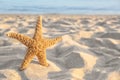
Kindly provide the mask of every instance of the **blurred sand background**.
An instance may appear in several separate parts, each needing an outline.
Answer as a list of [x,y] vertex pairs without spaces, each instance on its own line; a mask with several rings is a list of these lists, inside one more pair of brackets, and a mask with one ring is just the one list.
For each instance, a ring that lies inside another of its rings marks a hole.
[[24,57],[26,52],[26,47],[18,41],[14,39],[9,38],[5,35],[7,31],[8,32],[12,31],[27,35],[31,37],[33,36],[36,23],[36,22],[38,15],[0,15],[0,80],[120,80],[120,17],[119,15],[113,16],[115,15],[105,15],[107,16],[101,15],[68,15],[43,15],[43,33],[44,37],[49,38],[53,38],[59,36],[63,36],[63,40],[54,46],[47,49],[47,59],[50,66],[46,68],[38,64],[38,59],[35,57],[32,62],[27,69],[23,71],[19,71],[19,68]]

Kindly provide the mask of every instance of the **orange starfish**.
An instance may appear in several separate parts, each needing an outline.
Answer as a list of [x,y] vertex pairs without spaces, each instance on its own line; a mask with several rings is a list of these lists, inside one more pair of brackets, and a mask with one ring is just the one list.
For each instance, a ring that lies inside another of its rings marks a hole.
[[7,33],[7,37],[8,36],[12,38],[14,38],[18,40],[22,43],[28,47],[27,53],[20,68],[20,70],[22,70],[26,69],[28,65],[31,61],[35,55],[36,55],[41,65],[46,66],[47,68],[48,64],[46,60],[46,48],[47,48],[53,45],[59,41],[63,40],[62,39],[62,37],[58,37],[53,39],[47,39],[42,36],[42,17],[40,16],[37,22],[37,23],[34,36],[35,37],[31,38],[27,36],[17,33],[11,32]]

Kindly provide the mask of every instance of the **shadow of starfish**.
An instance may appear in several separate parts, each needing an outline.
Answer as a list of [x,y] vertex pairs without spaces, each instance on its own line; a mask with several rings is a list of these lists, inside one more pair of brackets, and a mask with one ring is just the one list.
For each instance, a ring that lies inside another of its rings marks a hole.
[[42,19],[41,15],[38,19],[36,27],[34,36],[32,37],[34,38],[31,38],[29,37],[18,33],[12,32],[7,33],[7,37],[8,36],[12,38],[14,38],[18,40],[22,43],[28,47],[27,53],[24,60],[23,61],[22,65],[21,66],[20,70],[22,70],[26,69],[28,65],[31,61],[35,55],[36,55],[41,65],[42,65],[47,67],[48,65],[47,61],[46,60],[46,48],[47,48],[53,45],[59,41],[63,40],[62,39],[62,37],[59,37],[51,39],[47,39],[42,36]]

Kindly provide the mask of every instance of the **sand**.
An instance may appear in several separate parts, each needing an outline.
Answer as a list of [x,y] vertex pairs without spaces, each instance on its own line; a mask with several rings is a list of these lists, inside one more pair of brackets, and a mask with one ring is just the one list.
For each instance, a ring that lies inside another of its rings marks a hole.
[[44,37],[49,38],[51,38],[59,36],[63,36],[63,40],[57,44],[47,49],[46,54],[47,52],[47,60],[49,64],[49,67],[44,67],[40,65],[39,66],[38,59],[35,57],[27,69],[23,71],[19,71],[19,68],[24,57],[26,52],[26,47],[18,41],[14,39],[8,38],[5,34],[10,31],[13,31],[30,36],[31,37],[33,36],[36,22],[37,18],[38,15],[0,15],[0,80],[120,80],[120,16],[116,15],[117,16],[111,15],[104,16],[96,15],[47,15],[43,15],[43,33]]

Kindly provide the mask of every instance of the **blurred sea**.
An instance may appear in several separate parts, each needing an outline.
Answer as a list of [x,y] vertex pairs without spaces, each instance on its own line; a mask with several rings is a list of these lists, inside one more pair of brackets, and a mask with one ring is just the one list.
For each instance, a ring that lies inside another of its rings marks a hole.
[[28,14],[120,14],[120,0],[0,0],[0,14],[14,14],[19,13],[19,14],[23,13]]

